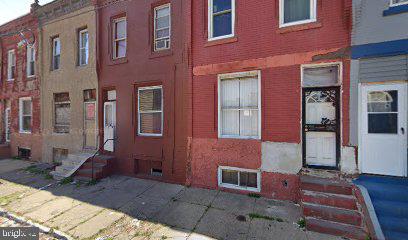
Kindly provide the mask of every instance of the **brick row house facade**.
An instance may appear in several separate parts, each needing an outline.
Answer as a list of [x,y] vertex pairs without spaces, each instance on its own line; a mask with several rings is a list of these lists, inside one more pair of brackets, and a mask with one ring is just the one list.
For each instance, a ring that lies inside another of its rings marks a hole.
[[[0,130],[2,143],[10,140],[12,156],[31,154],[31,159],[58,164],[53,176],[60,179],[73,175],[91,178],[101,178],[114,173],[175,183],[301,203],[308,229],[358,239],[366,239],[366,235],[379,236],[366,192],[356,178],[365,171],[362,160],[369,162],[372,158],[360,143],[361,107],[359,87],[383,82],[384,76],[377,74],[375,80],[362,79],[361,72],[380,63],[398,61],[400,68],[406,66],[406,31],[391,39],[382,39],[381,31],[370,39],[366,38],[373,14],[365,13],[368,0],[157,0],[136,1],[86,0],[56,0],[41,7],[36,0],[30,14],[0,26],[1,48]],[[392,24],[405,21],[408,0],[383,0],[379,6]],[[380,41],[391,41],[388,51],[381,49],[388,59],[379,59],[370,46]],[[385,79],[405,85],[400,90],[406,92],[406,69],[391,69],[399,72],[399,79]],[[22,40],[20,31],[28,42],[35,35],[34,50]],[[380,95],[375,91],[388,105],[393,95]],[[396,120],[392,112],[381,126]],[[406,140],[401,155],[406,162]],[[408,116],[406,108],[401,114],[402,121]],[[33,70],[35,77],[25,76]],[[407,140],[403,132],[400,139]],[[398,49],[398,54],[388,55]]]
[[0,125],[0,141],[5,144],[1,146],[1,153],[5,156],[18,156],[22,158],[38,161],[41,159],[42,138],[41,133],[40,90],[40,77],[38,73],[38,20],[32,11],[25,15],[0,26],[0,35],[2,36],[0,40],[0,67],[1,71],[0,78],[1,82],[0,87],[0,110],[1,114]]

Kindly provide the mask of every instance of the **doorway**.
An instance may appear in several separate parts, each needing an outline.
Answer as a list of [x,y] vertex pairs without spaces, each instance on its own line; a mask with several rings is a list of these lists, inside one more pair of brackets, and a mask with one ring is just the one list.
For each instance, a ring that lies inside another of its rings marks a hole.
[[362,105],[360,129],[361,143],[360,155],[361,159],[361,170],[363,173],[407,177],[407,83],[391,84],[361,85],[361,103]]
[[104,122],[103,120],[104,126],[104,150],[110,152],[114,152],[115,148],[114,150],[115,141],[114,141],[116,133],[116,92],[117,91],[113,90],[107,92],[107,100],[109,100],[104,103]]
[[84,148],[87,149],[91,149],[93,150],[97,148],[97,130],[96,125],[97,127],[96,118],[96,89],[91,89],[89,90],[85,90],[84,93]]

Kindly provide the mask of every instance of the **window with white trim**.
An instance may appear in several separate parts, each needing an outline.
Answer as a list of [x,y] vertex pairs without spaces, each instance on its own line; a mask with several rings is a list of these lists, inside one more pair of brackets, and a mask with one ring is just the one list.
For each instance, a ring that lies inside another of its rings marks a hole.
[[156,51],[168,49],[170,48],[171,26],[171,11],[170,4],[165,4],[154,9],[154,50]]
[[397,6],[401,5],[408,4],[408,0],[390,0],[391,2],[390,1],[390,6]]
[[234,35],[235,21],[235,0],[208,0],[208,18],[209,16],[208,25],[208,36],[209,40],[215,40],[224,38],[233,37]]
[[261,114],[260,85],[260,77],[258,72],[250,72],[246,73],[243,73],[220,75],[219,80],[219,137],[224,138],[249,138],[260,139]]
[[16,59],[15,50],[9,50],[8,53],[8,71],[7,69],[8,75],[8,79],[9,81],[14,80],[16,71]]
[[27,72],[27,77],[31,77],[35,75],[35,46],[33,45],[27,45],[27,64],[26,68]]
[[78,48],[79,56],[79,66],[84,66],[88,64],[89,54],[89,34],[87,29],[82,29],[84,30],[79,31],[79,46],[78,44],[79,50]]
[[32,100],[30,97],[26,97],[24,98],[20,98],[19,101],[19,127],[20,133],[31,133],[32,127]]
[[153,86],[151,87],[144,87],[138,88],[138,135],[149,136],[162,136],[163,124],[163,99],[162,86]]
[[52,70],[57,70],[60,68],[60,64],[61,48],[60,38],[58,37],[56,37],[52,39]]
[[113,58],[116,59],[126,57],[127,45],[127,26],[126,17],[121,17],[123,18],[118,18],[113,20]]
[[280,27],[282,27],[300,24],[308,23],[316,21],[316,0],[280,0]]
[[245,190],[249,191],[260,192],[260,172],[257,170],[242,169],[238,168],[228,167],[219,167],[218,172],[218,183],[220,187],[230,188],[234,189]]

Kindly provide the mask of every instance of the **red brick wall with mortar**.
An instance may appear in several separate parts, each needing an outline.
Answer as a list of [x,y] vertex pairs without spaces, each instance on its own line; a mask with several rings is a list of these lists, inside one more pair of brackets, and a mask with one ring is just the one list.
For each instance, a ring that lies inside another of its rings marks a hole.
[[[1,37],[1,56],[2,60],[1,69],[1,83],[0,87],[1,113],[0,130],[1,128],[1,141],[5,142],[5,133],[4,118],[6,101],[10,101],[11,111],[11,139],[10,144],[12,156],[18,156],[18,147],[31,149],[31,160],[39,161],[41,157],[42,142],[40,120],[40,82],[37,65],[35,68],[36,76],[32,77],[27,77],[26,70],[27,63],[26,46],[20,48],[16,45],[23,39],[18,33],[14,35]],[[38,23],[36,17],[31,14],[28,14],[0,26],[0,34],[14,32],[23,29],[29,29],[33,32],[25,31],[23,33],[26,39],[32,41],[34,34],[36,57],[36,63],[38,63],[38,40]],[[28,134],[19,132],[19,97],[32,97],[32,133]],[[7,81],[7,65],[8,51],[14,49],[16,54],[16,66],[15,79],[12,81]]]
[[[279,29],[279,0],[236,0],[236,19],[235,38],[214,43],[207,42],[207,1],[193,1],[193,73],[193,134],[190,173],[191,185],[209,188],[217,188],[217,166],[227,166],[254,169],[261,168],[261,146],[263,141],[292,143],[301,144],[301,64],[333,62],[341,62],[343,66],[342,101],[342,144],[347,145],[349,124],[348,115],[350,61],[348,51],[350,43],[351,0],[317,0],[317,23]],[[217,74],[232,72],[250,71],[248,70],[261,70],[262,112],[262,140],[246,140],[218,139],[218,115]],[[297,201],[299,180],[296,174],[269,173],[262,172],[261,194],[267,197]]]

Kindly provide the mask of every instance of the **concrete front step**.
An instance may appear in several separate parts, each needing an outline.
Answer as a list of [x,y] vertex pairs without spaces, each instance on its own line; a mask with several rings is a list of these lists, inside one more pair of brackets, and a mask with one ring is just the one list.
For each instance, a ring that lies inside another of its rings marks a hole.
[[369,239],[366,233],[362,228],[352,225],[345,224],[314,218],[310,217],[306,217],[306,230],[322,233],[348,238],[360,240],[364,240]]
[[347,209],[353,210],[357,210],[356,198],[355,197],[351,195],[335,194],[319,192],[303,190],[301,192],[301,196],[302,202],[314,204],[318,204],[328,206]]
[[330,179],[316,177],[304,175],[303,175],[301,176],[300,177],[300,186],[302,190],[312,191],[319,192],[337,194],[347,195],[351,195],[353,194],[352,185],[346,182]]
[[[76,177],[83,177],[87,178],[92,179],[92,169],[82,169],[77,172]],[[100,179],[104,178],[105,175],[104,174],[103,169],[94,169],[93,176],[94,179]]]
[[311,204],[307,203],[303,203],[303,213],[305,217],[312,217],[326,220],[334,222],[343,223],[358,226],[362,226],[362,219],[360,214],[358,211],[346,209],[339,208],[327,206]]
[[[96,169],[100,169],[106,166],[106,164],[97,162],[94,162],[93,166],[95,170]],[[84,163],[81,168],[82,169],[92,169],[92,162],[87,161],[89,162]]]

